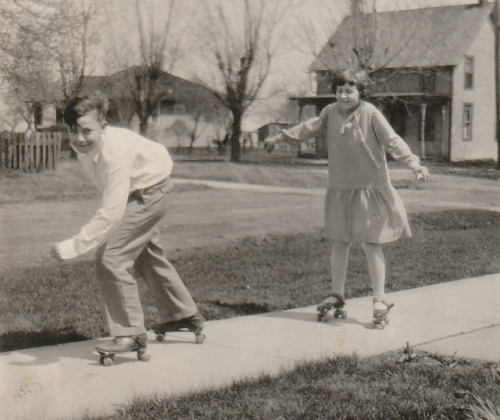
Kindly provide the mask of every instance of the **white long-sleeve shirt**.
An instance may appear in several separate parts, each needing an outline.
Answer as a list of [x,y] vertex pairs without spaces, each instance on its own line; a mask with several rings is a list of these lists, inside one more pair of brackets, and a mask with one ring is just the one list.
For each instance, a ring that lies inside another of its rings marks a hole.
[[78,234],[67,240],[56,244],[62,259],[70,259],[82,255],[104,243],[114,228],[119,225],[124,215],[129,195],[134,191],[152,186],[169,177],[172,170],[173,162],[166,148],[162,145],[147,139],[130,130],[126,129],[107,126],[96,149],[86,154],[78,153],[78,159],[89,176],[102,194],[102,202],[101,207],[87,224],[83,226]]

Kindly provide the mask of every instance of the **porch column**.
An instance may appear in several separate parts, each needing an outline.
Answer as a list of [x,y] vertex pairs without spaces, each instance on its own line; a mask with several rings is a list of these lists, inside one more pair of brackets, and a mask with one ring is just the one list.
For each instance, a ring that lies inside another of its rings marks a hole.
[[[303,102],[304,101],[299,100],[298,105],[299,103],[298,116],[298,123],[302,122],[303,113],[303,109],[305,105]],[[301,142],[298,142],[297,151],[297,156],[300,157],[301,153]]]
[[421,104],[421,131],[420,135],[421,139],[421,158],[425,158],[425,125],[426,111],[427,105],[425,102]]
[[446,107],[443,103],[440,108],[441,112],[441,156],[443,157],[447,156],[449,159],[449,151],[447,151],[449,147],[448,144],[448,138],[445,143],[447,130],[445,125]]

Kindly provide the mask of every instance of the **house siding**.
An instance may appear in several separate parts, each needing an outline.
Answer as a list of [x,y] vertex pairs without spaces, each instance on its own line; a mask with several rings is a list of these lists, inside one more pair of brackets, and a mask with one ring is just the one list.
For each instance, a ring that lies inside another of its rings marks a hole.
[[[175,148],[186,148],[190,146],[191,139],[190,137],[195,127],[195,118],[191,115],[187,113],[176,115],[162,115],[151,119],[149,123],[147,137],[165,146],[170,150],[175,150]],[[203,116],[199,119],[196,131],[196,137],[192,147],[197,148],[207,148],[216,147],[216,141],[221,140],[224,134],[224,128],[218,124],[210,121]],[[131,120],[129,128],[139,133],[139,120],[135,115]],[[175,124],[179,124],[181,129],[175,130]]]
[[[456,67],[453,76],[452,122],[450,160],[455,161],[491,159],[496,159],[497,155],[496,130],[496,110],[495,93],[494,32],[491,22],[487,19],[464,56],[464,60]],[[464,104],[469,104],[473,105],[472,141],[463,141],[463,120]],[[474,58],[474,77],[472,89],[464,89],[464,68],[466,56]]]

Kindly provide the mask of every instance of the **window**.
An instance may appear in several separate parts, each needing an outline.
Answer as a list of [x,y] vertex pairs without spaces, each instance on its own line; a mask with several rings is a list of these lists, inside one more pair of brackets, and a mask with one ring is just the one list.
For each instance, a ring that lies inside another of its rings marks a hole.
[[464,74],[464,88],[467,89],[472,89],[473,87],[473,83],[474,63],[474,59],[471,57],[466,57],[465,59]]
[[56,124],[63,124],[64,122],[64,109],[62,108],[57,107],[56,110]]
[[161,115],[170,114],[174,114],[174,111],[176,102],[177,101],[169,99],[165,99],[167,100],[161,100],[159,104],[159,114]]
[[473,112],[473,108],[472,104],[464,104],[463,119],[463,140],[466,141],[472,141],[472,132]]
[[34,105],[34,123],[36,127],[38,127],[42,125],[43,121],[43,106],[39,103],[38,103]]
[[186,113],[186,105],[173,99],[164,99],[166,100],[162,100],[159,104],[159,114],[162,115],[181,115]]

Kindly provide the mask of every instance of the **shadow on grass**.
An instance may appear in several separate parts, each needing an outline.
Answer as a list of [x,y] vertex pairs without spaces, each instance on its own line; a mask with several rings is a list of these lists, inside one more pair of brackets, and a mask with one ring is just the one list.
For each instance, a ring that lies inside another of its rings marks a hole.
[[230,312],[235,315],[249,315],[260,314],[268,312],[272,310],[267,303],[243,302],[234,303],[219,301],[221,300],[207,300],[203,301],[197,301],[198,305],[207,307],[207,310],[216,308],[225,310]]
[[0,352],[10,351],[30,348],[54,345],[87,340],[90,338],[75,331],[69,328],[61,330],[44,330],[36,332],[22,331],[15,331],[6,333],[0,336]]

